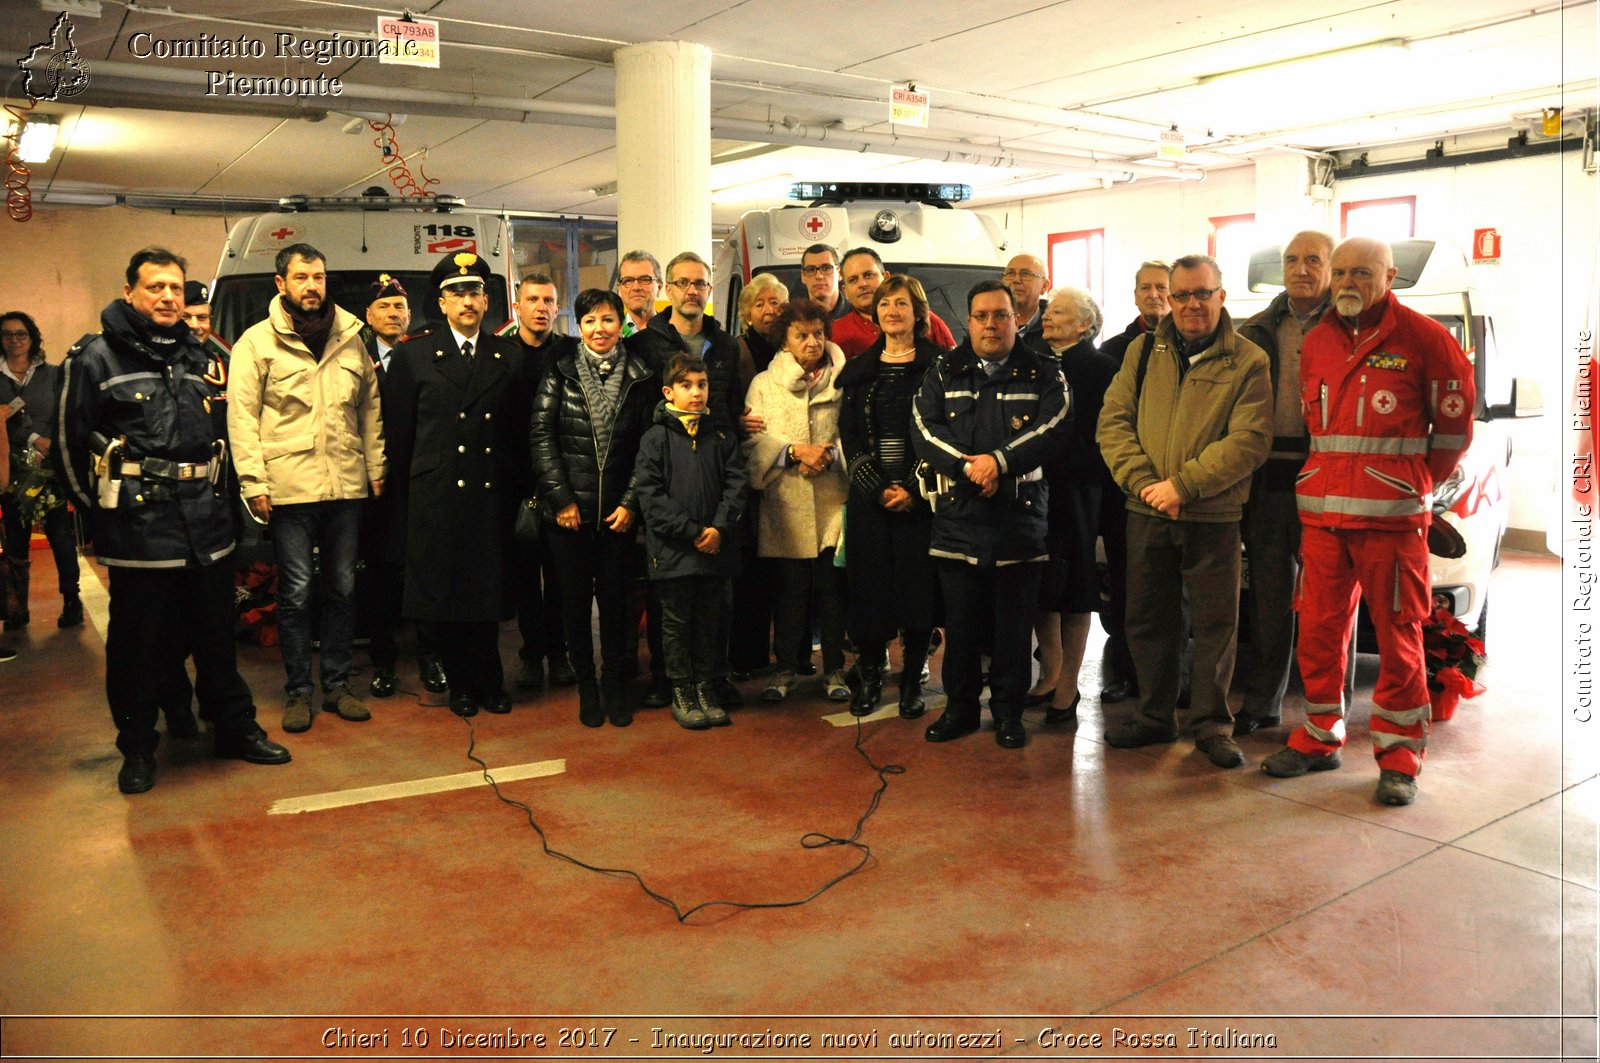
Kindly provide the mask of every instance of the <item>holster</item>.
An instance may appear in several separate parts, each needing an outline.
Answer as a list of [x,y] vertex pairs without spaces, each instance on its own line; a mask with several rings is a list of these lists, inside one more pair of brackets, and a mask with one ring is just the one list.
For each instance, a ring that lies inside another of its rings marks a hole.
[[109,439],[99,432],[89,434],[92,451],[92,472],[96,487],[96,495],[99,508],[114,509],[118,507],[122,480],[117,471],[121,465],[120,452],[124,446],[121,438]]
[[141,493],[146,503],[164,503],[174,501],[178,498],[179,472],[179,463],[168,459],[146,457],[140,460]]

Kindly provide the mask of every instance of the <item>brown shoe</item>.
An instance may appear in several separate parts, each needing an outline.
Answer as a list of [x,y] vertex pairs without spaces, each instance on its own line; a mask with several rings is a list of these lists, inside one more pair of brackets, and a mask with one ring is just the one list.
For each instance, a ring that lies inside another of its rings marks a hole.
[[333,712],[347,721],[359,722],[369,720],[371,715],[366,703],[353,692],[346,683],[332,690],[324,693],[324,711]]

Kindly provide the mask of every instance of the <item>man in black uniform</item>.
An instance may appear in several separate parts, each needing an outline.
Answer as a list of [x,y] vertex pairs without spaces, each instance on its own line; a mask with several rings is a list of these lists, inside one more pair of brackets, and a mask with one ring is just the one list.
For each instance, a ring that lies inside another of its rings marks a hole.
[[[357,585],[357,605],[362,627],[369,634],[369,655],[374,668],[368,694],[385,699],[398,690],[396,671],[398,657],[397,634],[400,625],[404,581],[401,515],[391,491],[380,496],[367,498],[362,516],[360,554],[364,564]],[[381,405],[387,394],[387,381],[394,348],[406,338],[411,319],[407,293],[398,279],[381,273],[371,286],[365,317],[368,327],[364,345],[377,373]],[[416,627],[419,675],[424,688],[435,694],[447,690],[447,679],[439,657],[436,634],[429,623],[419,622]],[[391,538],[397,545],[390,549]]]
[[392,483],[403,493],[405,578],[403,614],[411,619],[435,622],[444,666],[451,683],[450,709],[460,716],[511,712],[499,652],[499,622],[513,616],[512,531],[517,506],[533,491],[528,431],[531,403],[525,357],[516,345],[480,329],[488,304],[486,285],[494,279],[488,265],[473,252],[447,254],[433,270],[431,284],[448,322],[427,335],[403,342],[394,352],[383,395]]
[[915,400],[913,444],[936,493],[930,553],[936,560],[945,605],[946,635],[943,678],[948,697],[946,711],[925,732],[933,743],[954,740],[979,729],[980,653],[986,631],[993,634],[989,683],[998,745],[1018,749],[1028,742],[1021,717],[1031,678],[1031,620],[1048,551],[1046,544],[1048,487],[1040,464],[1050,449],[1066,447],[1070,419],[1067,389],[1059,368],[1017,340],[1017,315],[1013,293],[1001,279],[977,283],[969,292],[968,340],[930,367]]
[[132,795],[154,785],[158,680],[180,662],[185,648],[194,655],[200,711],[214,725],[216,755],[263,764],[288,763],[291,755],[258,727],[250,691],[237,670],[234,640],[233,567],[223,561],[235,549],[229,503],[216,488],[224,455],[210,409],[221,388],[206,377],[208,359],[183,320],[185,260],[160,247],[137,252],[127,265],[125,294],[102,311],[102,333],[76,344],[67,358],[58,443],[75,503],[90,516],[98,560],[109,568],[110,618],[106,641],[106,690],[124,762],[118,776],[119,790]]

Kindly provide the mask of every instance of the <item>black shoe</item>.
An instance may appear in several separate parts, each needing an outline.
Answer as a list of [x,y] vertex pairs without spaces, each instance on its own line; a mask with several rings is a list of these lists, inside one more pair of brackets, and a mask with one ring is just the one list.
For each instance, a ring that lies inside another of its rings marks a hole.
[[[601,702],[605,712],[606,719],[615,727],[629,727],[634,719],[633,711],[627,700],[622,683],[608,683],[601,686]],[[668,704],[671,700],[671,688],[668,684]]]
[[450,698],[449,705],[450,711],[456,715],[467,719],[477,714],[479,707],[470,696],[463,694],[455,694]]
[[737,682],[744,682],[749,680],[754,677],[755,669],[744,669],[734,668],[730,670],[730,680]]
[[505,692],[501,691],[483,703],[482,707],[485,712],[498,715],[506,715],[512,711],[512,702],[510,698]]
[[881,666],[875,664],[862,667],[860,671],[860,682],[852,695],[849,711],[852,716],[861,717],[870,715],[876,711],[884,683],[884,674]]
[[551,686],[569,686],[577,683],[577,675],[566,656],[562,654],[550,658],[548,664],[548,680]]
[[271,765],[288,763],[291,759],[290,752],[283,746],[270,740],[263,731],[258,728],[242,735],[219,735],[216,744],[216,756],[220,758],[239,759],[255,764]]
[[816,664],[810,661],[806,661],[796,669],[796,674],[802,676],[809,676],[816,675],[818,670]]
[[670,705],[673,699],[671,684],[665,676],[653,677],[649,688],[643,697],[641,703],[645,707],[658,708]]
[[1103,685],[1099,699],[1102,705],[1119,703],[1136,696],[1136,687],[1130,681],[1117,679]]
[[1048,705],[1054,698],[1055,691],[1053,687],[1051,690],[1036,694],[1032,693],[1025,694],[1023,701],[1024,709]]
[[958,739],[975,732],[979,729],[979,721],[975,719],[965,719],[948,709],[925,730],[925,739],[931,742],[944,742]]
[[392,696],[397,690],[397,680],[395,670],[391,667],[377,667],[369,684],[369,695],[380,699]]
[[154,756],[147,754],[127,754],[118,774],[117,781],[119,791],[124,794],[134,794],[146,792],[154,786],[156,766]]
[[1057,708],[1053,707],[1047,708],[1043,718],[1043,724],[1050,726],[1056,726],[1076,721],[1078,707],[1081,701],[1081,693],[1076,693],[1073,702],[1065,708]]
[[1246,714],[1241,712],[1235,719],[1233,734],[1237,737],[1251,734],[1259,730],[1278,727],[1281,723],[1281,714],[1266,715]]
[[63,610],[57,622],[58,628],[64,629],[82,625],[84,621],[84,614],[82,601],[76,594],[64,600]]
[[448,679],[440,661],[434,657],[424,657],[419,660],[419,670],[424,688],[428,691],[434,693],[444,693],[448,688]]
[[1019,715],[1007,717],[997,721],[995,735],[997,745],[1003,748],[1012,749],[1018,749],[1024,747],[1028,741],[1028,735]]
[[605,712],[600,703],[600,698],[597,683],[592,679],[578,681],[577,685],[579,697],[579,722],[587,727],[596,728],[601,727],[605,722]]
[[200,733],[199,727],[192,713],[187,706],[177,709],[162,710],[166,721],[166,728],[168,736],[175,739],[192,739],[198,737]]
[[737,708],[743,705],[743,698],[742,694],[729,678],[721,678],[711,683],[711,688],[718,705],[724,709]]
[[543,664],[541,659],[520,658],[518,678],[514,682],[514,686],[519,692],[528,693],[536,692],[543,688],[544,682]]
[[925,714],[926,706],[922,694],[920,671],[908,669],[901,672],[899,679],[899,688],[898,711],[900,718],[910,720],[918,719]]
[[1196,747],[1214,766],[1224,769],[1232,769],[1243,765],[1245,761],[1242,751],[1229,735],[1213,735],[1197,741]]
[[1133,719],[1106,730],[1103,737],[1107,745],[1117,748],[1136,748],[1149,745],[1171,743],[1176,741],[1179,732],[1176,722],[1169,726],[1152,725],[1137,719]]

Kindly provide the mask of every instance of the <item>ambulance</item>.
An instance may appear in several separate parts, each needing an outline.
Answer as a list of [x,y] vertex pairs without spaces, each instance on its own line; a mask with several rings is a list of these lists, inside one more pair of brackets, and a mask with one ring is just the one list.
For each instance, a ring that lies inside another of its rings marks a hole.
[[967,185],[882,182],[795,182],[787,205],[745,213],[724,241],[715,261],[714,278],[719,319],[730,332],[738,333],[737,302],[742,289],[756,274],[772,274],[787,287],[792,298],[805,294],[799,263],[806,247],[825,243],[841,253],[862,245],[876,250],[890,273],[910,273],[923,285],[934,313],[951,325],[959,339],[966,316],[966,292],[978,281],[998,279],[1007,259],[1006,236],[991,216],[954,206],[972,196]]
[[[1497,356],[1494,323],[1473,286],[1466,257],[1458,247],[1438,240],[1410,239],[1391,243],[1396,274],[1392,289],[1401,303],[1436,320],[1452,334],[1473,364],[1477,403],[1472,444],[1453,473],[1433,489],[1433,518],[1453,527],[1466,547],[1458,557],[1431,556],[1430,571],[1434,597],[1446,599],[1454,615],[1482,638],[1487,632],[1489,579],[1500,560],[1500,545],[1508,525],[1510,505],[1508,474],[1512,453],[1511,441],[1502,424],[1503,419],[1539,416],[1543,411],[1539,385],[1531,378],[1511,378],[1508,401],[1496,405],[1490,400],[1504,384],[1491,374]],[[1269,246],[1253,253],[1248,270],[1248,296],[1228,302],[1231,315],[1239,322],[1258,311],[1283,288],[1281,246]]]
[[228,342],[236,341],[249,326],[265,318],[271,298],[277,294],[273,269],[278,251],[297,243],[308,243],[326,255],[330,299],[359,318],[363,318],[373,282],[381,272],[399,279],[409,296],[413,332],[429,321],[443,322],[436,292],[429,292],[429,277],[436,263],[449,252],[474,252],[489,263],[494,276],[483,326],[492,329],[511,319],[512,261],[510,221],[502,215],[471,210],[456,196],[397,199],[372,188],[362,196],[319,198],[295,195],[279,200],[279,211],[244,218],[231,227],[212,287],[212,327]]

